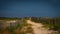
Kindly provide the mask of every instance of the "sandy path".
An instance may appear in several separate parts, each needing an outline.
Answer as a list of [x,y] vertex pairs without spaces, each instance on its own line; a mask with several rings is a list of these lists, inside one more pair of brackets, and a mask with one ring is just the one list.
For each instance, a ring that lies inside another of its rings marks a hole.
[[32,27],[35,34],[46,34],[51,32],[52,31],[48,31],[47,29],[42,28],[43,25],[40,23],[35,23],[29,20],[27,20],[28,25],[29,24],[32,24]]

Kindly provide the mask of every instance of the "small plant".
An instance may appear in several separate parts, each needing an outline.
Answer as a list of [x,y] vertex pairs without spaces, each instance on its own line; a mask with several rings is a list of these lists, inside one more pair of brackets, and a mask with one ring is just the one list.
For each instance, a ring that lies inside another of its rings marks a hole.
[[12,32],[10,33],[15,34],[14,30],[17,28],[11,26],[6,28],[8,32]]

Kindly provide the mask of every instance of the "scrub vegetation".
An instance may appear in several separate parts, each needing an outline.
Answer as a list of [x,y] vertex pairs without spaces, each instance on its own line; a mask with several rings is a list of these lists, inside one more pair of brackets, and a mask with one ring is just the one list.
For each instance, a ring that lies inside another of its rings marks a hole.
[[[60,18],[41,18],[41,17],[25,17],[25,18],[7,18],[7,17],[0,17],[0,34],[34,34],[33,29],[32,29],[31,24],[28,24],[26,20],[30,20],[36,23],[42,23],[43,25],[46,25],[42,27],[49,28],[49,30],[58,31],[58,34],[60,34]],[[15,22],[13,22],[15,20]],[[9,22],[7,23],[7,21]],[[10,22],[11,20],[12,22]],[[9,24],[9,25],[8,24]]]
[[46,26],[42,26],[48,28],[49,28],[49,30],[57,31],[60,32],[60,18],[44,18],[38,17],[40,18],[35,17],[31,17],[31,21],[38,23],[41,23]]
[[18,17],[13,18],[7,17],[0,17],[0,20],[21,20],[23,18],[16,18]]
[[21,30],[24,24],[24,23],[21,19],[23,18],[10,18],[4,17],[0,17],[0,34],[20,34],[20,30]]
[[[26,19],[24,18],[10,18],[4,17],[0,17],[0,34],[24,34],[33,33],[33,28],[32,30],[31,25],[26,23]],[[8,22],[7,23],[7,21],[8,21]],[[13,22],[14,21],[16,22]]]

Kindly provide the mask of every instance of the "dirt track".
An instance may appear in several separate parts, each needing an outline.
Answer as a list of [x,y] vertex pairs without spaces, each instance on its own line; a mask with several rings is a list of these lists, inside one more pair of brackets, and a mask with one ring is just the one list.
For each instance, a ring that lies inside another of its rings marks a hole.
[[33,25],[30,27],[32,27],[35,34],[47,34],[53,32],[51,31],[47,31],[49,30],[41,27],[43,26],[45,26],[40,23],[36,23],[29,20],[27,20],[27,23]]

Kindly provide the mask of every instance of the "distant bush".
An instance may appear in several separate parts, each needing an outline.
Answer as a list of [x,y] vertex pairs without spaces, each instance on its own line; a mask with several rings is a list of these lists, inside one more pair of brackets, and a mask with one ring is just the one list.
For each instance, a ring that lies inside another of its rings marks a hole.
[[5,17],[0,17],[0,20],[21,20],[23,18],[17,18]]

